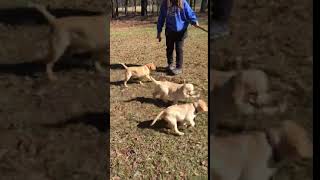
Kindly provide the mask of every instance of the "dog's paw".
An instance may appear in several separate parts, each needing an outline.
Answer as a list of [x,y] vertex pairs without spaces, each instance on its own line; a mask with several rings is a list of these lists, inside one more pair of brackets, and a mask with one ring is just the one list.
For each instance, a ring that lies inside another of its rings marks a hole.
[[179,136],[183,136],[185,134],[182,132],[177,132],[175,133]]
[[144,86],[144,83],[141,81],[139,81],[140,85]]

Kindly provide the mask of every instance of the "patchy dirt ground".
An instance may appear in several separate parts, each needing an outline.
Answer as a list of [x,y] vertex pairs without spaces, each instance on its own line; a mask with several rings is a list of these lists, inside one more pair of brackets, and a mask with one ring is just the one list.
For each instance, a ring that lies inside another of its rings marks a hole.
[[[1,96],[0,101],[0,169],[1,179],[51,180],[56,179],[93,179],[106,179],[108,172],[108,138],[108,95],[107,72],[103,75],[96,73],[90,61],[90,56],[81,56],[71,57],[66,55],[54,69],[59,80],[55,82],[48,82],[43,64],[31,63],[36,59],[46,58],[48,43],[48,25],[8,25],[0,22],[1,33],[0,38],[0,92]],[[55,3],[57,8],[63,4]],[[86,8],[86,3],[81,5]],[[73,8],[80,6],[69,6]],[[18,18],[29,18],[25,16]]]
[[[253,129],[259,129],[279,124],[282,120],[292,120],[304,126],[310,133],[310,137],[312,138],[313,123],[312,119],[313,97],[313,79],[312,74],[313,62],[312,41],[313,37],[312,26],[312,1],[285,0],[281,1],[252,1],[247,0],[243,1],[235,1],[235,5],[232,17],[230,23],[233,32],[232,36],[221,39],[211,43],[213,44],[210,54],[210,58],[213,59],[212,67],[219,69],[232,69],[232,62],[241,57],[247,67],[258,68],[264,70],[269,76],[272,90],[281,92],[283,96],[287,96],[288,104],[288,109],[285,114],[271,118],[259,117],[260,119],[235,121],[231,122],[238,127],[246,123]],[[305,164],[297,163],[288,164],[276,175],[274,179],[284,180],[313,179],[312,166],[312,162],[308,160]],[[230,119],[219,120],[221,126],[225,122],[230,122]],[[216,133],[223,132],[228,133],[228,129],[220,129]],[[221,103],[213,101],[213,107]]]
[[[189,29],[189,36],[186,40],[184,50],[184,74],[174,77],[168,76],[163,72],[166,65],[166,61],[165,44],[163,40],[160,44],[156,38],[156,30],[155,19],[149,19],[141,22],[143,26],[137,25],[137,21],[127,21],[129,24],[118,22],[112,22],[111,27],[111,57],[110,84],[111,94],[110,103],[111,109],[110,114],[111,120],[110,139],[111,155],[111,178],[130,179],[153,179],[157,178],[164,179],[186,179],[187,177],[196,176],[207,179],[208,135],[207,113],[201,114],[196,118],[196,127],[193,129],[184,129],[185,135],[181,137],[174,136],[171,131],[166,128],[166,124],[160,121],[153,129],[149,126],[151,122],[161,110],[169,105],[159,100],[151,98],[154,85],[150,82],[145,82],[143,87],[136,81],[132,81],[128,84],[129,88],[124,88],[123,83],[125,69],[117,63],[126,63],[128,66],[133,65],[142,65],[148,63],[153,62],[158,66],[158,70],[152,73],[152,76],[157,79],[166,79],[172,81],[181,83],[185,78],[187,82],[195,84],[197,89],[201,92],[203,99],[207,100],[208,78],[208,34],[191,27]],[[199,23],[207,27],[206,16]],[[137,26],[130,26],[133,24]]]

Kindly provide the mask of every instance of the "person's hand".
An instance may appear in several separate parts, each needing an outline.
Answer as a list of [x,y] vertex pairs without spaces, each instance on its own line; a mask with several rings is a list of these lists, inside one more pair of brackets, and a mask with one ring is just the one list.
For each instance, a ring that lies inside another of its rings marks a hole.
[[195,27],[199,27],[199,22],[197,20],[194,24]]
[[161,42],[162,37],[161,39],[161,33],[158,33],[157,36],[158,41]]

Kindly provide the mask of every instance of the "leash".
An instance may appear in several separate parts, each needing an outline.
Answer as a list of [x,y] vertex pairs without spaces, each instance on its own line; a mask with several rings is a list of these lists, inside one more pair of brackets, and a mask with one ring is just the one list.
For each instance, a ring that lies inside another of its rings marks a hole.
[[207,32],[209,31],[204,28],[203,27],[194,25],[194,27],[195,27],[203,31],[209,33]]
[[198,25],[192,25],[191,21],[188,20],[185,14],[185,12],[183,9],[183,13],[184,17],[188,22],[188,23],[197,28],[207,33],[209,33],[207,32],[209,31],[204,28]]

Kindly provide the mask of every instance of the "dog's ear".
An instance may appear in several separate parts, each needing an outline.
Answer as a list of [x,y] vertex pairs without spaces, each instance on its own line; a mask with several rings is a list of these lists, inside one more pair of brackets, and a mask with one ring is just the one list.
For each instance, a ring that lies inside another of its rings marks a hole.
[[155,70],[156,68],[155,64],[152,62],[150,63],[148,63],[147,66],[150,70]]
[[155,66],[153,63],[149,63],[145,65],[149,68],[147,69],[154,70],[155,70],[156,67]]

